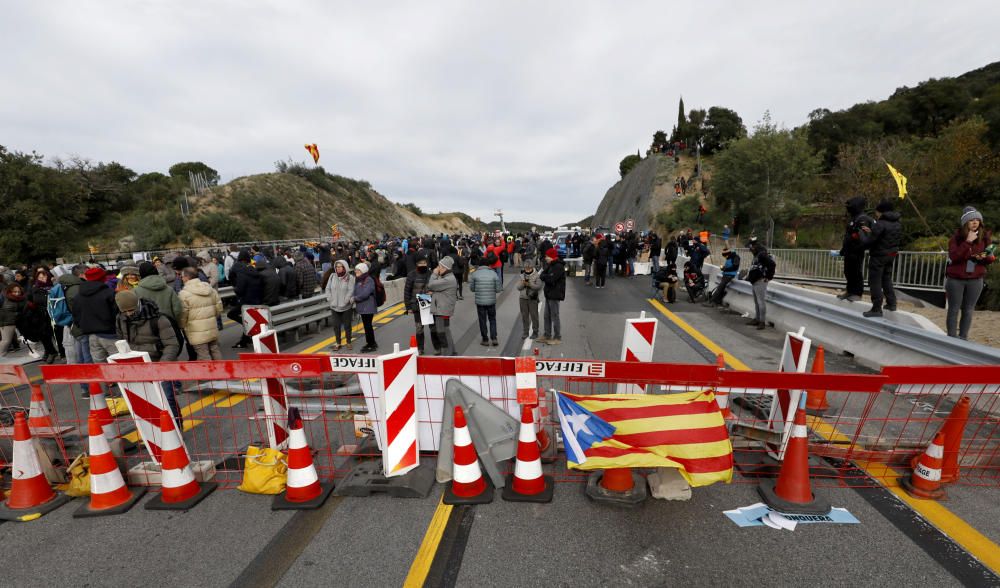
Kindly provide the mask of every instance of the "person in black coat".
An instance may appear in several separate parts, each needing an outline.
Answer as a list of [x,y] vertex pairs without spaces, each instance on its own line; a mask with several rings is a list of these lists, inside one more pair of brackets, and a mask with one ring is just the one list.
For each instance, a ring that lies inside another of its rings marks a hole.
[[608,268],[608,264],[611,254],[610,244],[607,238],[598,239],[596,246],[595,265],[594,269],[595,279],[595,288],[604,288],[606,280]]
[[902,238],[901,214],[894,210],[893,200],[884,199],[876,206],[876,222],[870,227],[862,227],[861,241],[869,251],[869,267],[868,276],[872,307],[869,311],[863,313],[865,317],[881,317],[883,301],[887,310],[895,311],[897,302],[892,281],[892,273],[894,264]]
[[[227,317],[237,323],[242,323],[242,305],[259,305],[263,303],[263,284],[260,275],[250,264],[251,260],[249,251],[241,250],[231,268],[228,278],[233,287],[236,296],[235,303],[227,314]],[[234,348],[249,348],[252,339],[244,333]]]
[[585,285],[590,285],[592,270],[593,263],[596,257],[597,251],[596,243],[598,239],[594,237],[583,246],[582,253],[582,261],[585,272]]
[[543,336],[535,341],[556,345],[561,344],[561,330],[559,312],[560,303],[565,299],[566,278],[564,261],[558,257],[558,253],[553,247],[545,252],[546,267],[539,277],[544,284],[545,305],[543,325]]
[[666,246],[665,256],[665,260],[667,264],[676,264],[677,259],[678,255],[678,242],[674,239],[669,239]]
[[845,201],[846,209],[850,219],[846,226],[842,246],[839,253],[844,258],[844,272],[846,283],[846,289],[838,298],[853,301],[860,300],[864,292],[864,277],[862,271],[865,252],[864,244],[862,240],[863,230],[871,227],[874,221],[864,212],[865,200],[863,196],[857,196]]
[[[427,286],[431,273],[427,259],[421,252],[415,256],[416,264],[415,269],[407,275],[404,287],[404,303],[407,313],[413,313],[418,353],[423,354],[425,336],[424,329],[421,319],[417,295],[429,293]],[[440,348],[439,339],[435,326],[433,323],[429,324],[432,346],[435,350]]]

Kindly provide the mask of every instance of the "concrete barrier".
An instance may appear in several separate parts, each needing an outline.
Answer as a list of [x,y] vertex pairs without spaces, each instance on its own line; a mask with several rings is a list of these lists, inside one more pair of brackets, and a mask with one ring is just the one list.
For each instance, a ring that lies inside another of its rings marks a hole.
[[403,297],[406,278],[401,278],[396,280],[384,281],[383,284],[386,294],[386,301],[382,308],[390,307],[403,301]]

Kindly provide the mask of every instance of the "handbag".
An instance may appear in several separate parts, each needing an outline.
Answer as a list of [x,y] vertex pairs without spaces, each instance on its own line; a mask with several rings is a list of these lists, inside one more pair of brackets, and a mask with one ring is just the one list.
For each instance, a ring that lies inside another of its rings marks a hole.
[[273,448],[259,448],[255,446],[248,446],[242,483],[238,486],[238,490],[248,493],[254,494],[275,495],[285,491],[287,478],[287,462],[283,453]]

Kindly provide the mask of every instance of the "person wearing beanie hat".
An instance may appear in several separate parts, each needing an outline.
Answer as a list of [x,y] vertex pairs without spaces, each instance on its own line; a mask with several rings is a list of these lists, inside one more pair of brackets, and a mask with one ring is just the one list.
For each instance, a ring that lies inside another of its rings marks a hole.
[[138,267],[138,274],[141,279],[150,276],[159,274],[158,273],[153,263],[147,262],[141,262]]
[[87,270],[84,274],[84,279],[88,281],[99,282],[103,282],[107,276],[106,272],[103,268],[99,267],[92,267]]
[[118,284],[115,291],[121,291],[134,289],[138,284],[140,280],[139,269],[135,266],[125,266],[120,270]]
[[556,345],[561,344],[561,331],[559,311],[561,302],[565,299],[566,280],[565,267],[565,262],[559,258],[558,254],[553,247],[545,251],[546,265],[539,278],[544,284],[545,301],[543,327],[543,336],[536,341]]
[[139,305],[139,297],[132,291],[126,290],[115,293],[115,302],[120,312],[128,314],[137,310]]
[[522,323],[522,339],[529,338],[537,340],[539,336],[539,308],[540,293],[543,288],[539,272],[535,270],[534,263],[531,259],[523,258],[520,279],[516,287],[519,292],[520,315]]
[[115,302],[113,290],[104,282],[105,271],[98,267],[87,269],[84,275],[85,280],[81,283],[77,292],[70,305],[74,326],[78,328],[85,341],[92,361],[96,363],[103,363],[110,354],[117,353],[114,343],[117,338],[115,328],[115,318],[118,311]]
[[432,295],[432,305],[431,309],[438,338],[439,345],[435,348],[435,355],[456,355],[456,351],[453,338],[450,329],[450,319],[454,314],[457,302],[458,282],[452,270],[455,261],[449,256],[443,256],[431,275],[426,288]]
[[[162,314],[154,303],[138,296],[134,290],[118,292],[113,298],[119,311],[115,321],[115,338],[125,340],[132,351],[147,352],[152,362],[167,361],[177,361],[180,350],[181,343],[171,321]],[[165,380],[161,385],[165,397],[180,427],[180,410],[173,390],[180,386]]]
[[897,303],[892,281],[892,273],[894,264],[902,238],[901,214],[895,211],[893,201],[889,199],[883,199],[876,207],[876,219],[872,227],[862,227],[861,242],[869,252],[869,265],[868,278],[872,304],[871,309],[863,313],[864,317],[875,318],[883,316],[883,300],[887,311],[895,311]]
[[362,353],[376,352],[378,348],[374,333],[373,318],[377,308],[375,293],[375,281],[368,272],[369,266],[362,262],[355,265],[355,285],[351,300],[355,305],[357,313],[361,316],[366,338],[366,345],[361,348]]
[[432,275],[427,257],[423,252],[416,252],[411,248],[407,254],[407,259],[413,259],[415,264],[413,269],[408,271],[404,285],[403,301],[407,312],[413,315],[414,324],[418,353],[424,354],[425,326],[430,329],[430,334],[432,347],[435,351],[441,346],[437,331],[433,322],[427,325],[422,324],[418,295],[428,294],[427,285]]
[[970,206],[964,209],[960,219],[960,226],[949,241],[945,288],[947,304],[946,329],[948,336],[967,339],[971,326],[974,310],[984,286],[984,277],[987,271],[987,267],[995,261],[994,250],[991,233],[984,228],[982,213]]
[[841,248],[838,253],[844,260],[845,291],[837,296],[840,300],[860,301],[864,293],[864,279],[863,270],[865,251],[861,238],[862,228],[872,226],[874,220],[865,213],[865,198],[861,196],[854,196],[846,201],[845,205],[849,220],[846,225]]

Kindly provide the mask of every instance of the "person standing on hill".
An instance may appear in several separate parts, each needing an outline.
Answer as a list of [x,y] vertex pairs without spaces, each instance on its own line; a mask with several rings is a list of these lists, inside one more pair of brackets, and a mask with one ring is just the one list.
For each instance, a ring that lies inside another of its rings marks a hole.
[[893,200],[884,199],[876,206],[876,220],[872,227],[862,227],[861,241],[869,251],[869,270],[868,275],[872,306],[870,310],[863,313],[865,317],[873,318],[882,317],[883,300],[887,311],[895,311],[897,302],[892,281],[892,273],[902,236],[901,215],[894,210]]
[[540,277],[544,285],[545,304],[544,317],[544,336],[536,340],[551,345],[561,345],[560,304],[565,298],[566,281],[565,264],[559,257],[557,251],[553,248],[545,252],[547,266]]
[[838,298],[850,301],[860,301],[864,292],[864,286],[863,265],[865,253],[865,249],[862,239],[863,229],[871,227],[873,221],[864,211],[865,199],[861,196],[856,196],[846,201],[846,209],[850,219],[847,224],[840,253],[844,260],[844,272],[846,283],[845,292],[839,294]]
[[956,337],[967,340],[970,330],[975,306],[982,292],[987,269],[995,260],[991,243],[992,234],[983,227],[983,218],[981,213],[973,207],[965,207],[960,220],[960,227],[949,241],[945,285],[947,302],[946,330],[949,337]]

